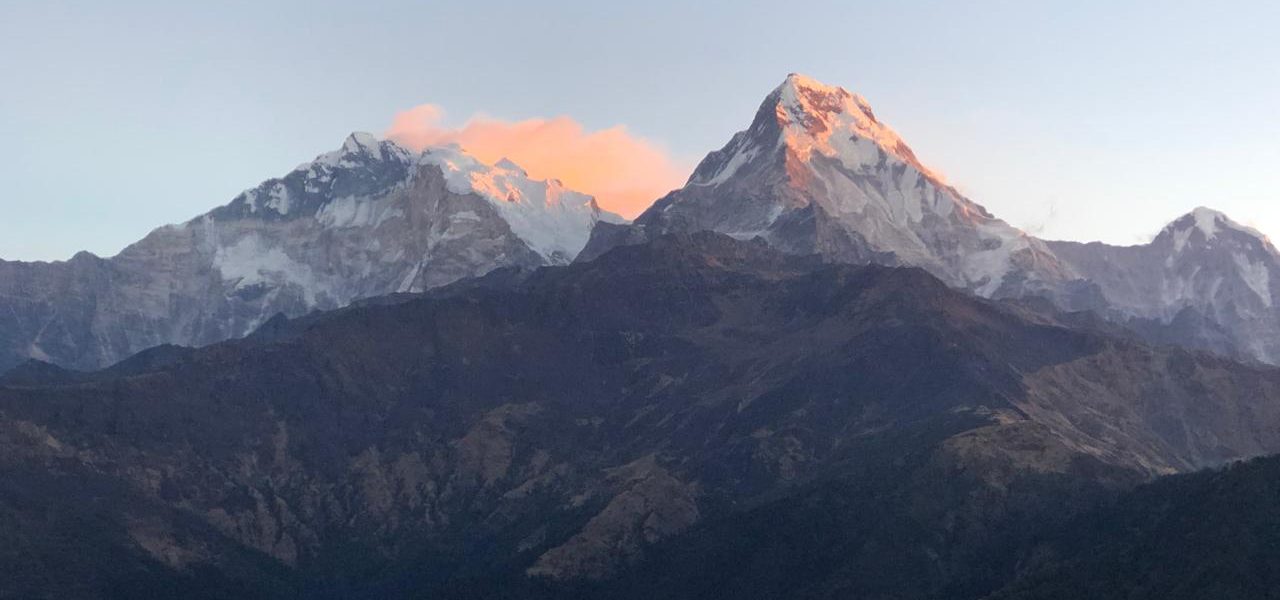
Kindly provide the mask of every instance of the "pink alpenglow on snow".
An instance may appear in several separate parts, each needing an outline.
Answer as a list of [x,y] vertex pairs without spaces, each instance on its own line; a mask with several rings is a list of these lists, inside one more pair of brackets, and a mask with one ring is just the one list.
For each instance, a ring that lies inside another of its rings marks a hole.
[[692,166],[672,158],[660,146],[632,134],[622,125],[590,132],[569,116],[508,121],[480,115],[470,118],[459,128],[442,125],[444,112],[438,105],[424,104],[396,114],[385,136],[413,150],[448,144],[457,144],[482,161],[494,164],[505,158],[519,164],[532,177],[540,179],[559,179],[566,186],[595,196],[601,208],[632,218],[669,191],[682,186]]

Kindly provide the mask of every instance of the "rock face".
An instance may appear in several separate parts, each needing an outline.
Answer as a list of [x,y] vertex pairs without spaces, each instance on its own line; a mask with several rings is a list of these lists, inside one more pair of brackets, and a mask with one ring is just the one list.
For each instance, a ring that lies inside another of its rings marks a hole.
[[[703,231],[614,249],[592,262],[528,271],[509,269],[428,292],[273,323],[253,336],[197,349],[157,348],[93,374],[26,366],[0,382],[0,526],[14,556],[0,560],[0,574],[58,572],[63,560],[76,576],[53,582],[0,576],[0,596],[78,586],[82,597],[110,596],[101,589],[124,589],[138,597],[154,586],[204,585],[269,596],[281,585],[304,597],[468,596],[560,594],[583,584],[653,598],[658,579],[628,580],[675,547],[690,549],[734,523],[735,531],[769,533],[766,523],[791,523],[797,538],[775,535],[731,547],[762,548],[847,524],[852,547],[785,546],[751,566],[762,574],[783,555],[813,557],[808,569],[847,560],[858,569],[859,597],[904,580],[923,587],[908,597],[976,598],[1014,571],[1021,545],[1004,543],[1031,525],[1056,522],[1139,480],[1280,450],[1280,370],[1172,348],[1156,348],[951,289],[921,269],[829,264]],[[30,490],[57,490],[53,504],[33,502]],[[78,522],[101,536],[65,535]],[[698,596],[685,587],[667,597]]]
[[102,367],[146,348],[162,344],[201,345],[246,334],[279,312],[291,316],[343,306],[356,299],[398,292],[416,292],[501,267],[563,264],[575,258],[598,219],[618,219],[600,210],[592,198],[564,188],[558,181],[535,181],[508,160],[496,166],[482,164],[455,147],[432,148],[421,155],[365,134],[352,134],[339,149],[241,194],[229,204],[180,225],[162,227],[108,260],[83,253],[64,263],[0,262],[0,372],[29,357],[79,369]]
[[759,236],[778,249],[797,254],[818,253],[829,261],[920,266],[952,286],[991,298],[1045,297],[1065,310],[1093,310],[1140,333],[1152,341],[1173,343],[1274,363],[1280,362],[1280,313],[1275,309],[1280,258],[1265,237],[1205,208],[1176,220],[1149,245],[1129,248],[1039,240],[1001,221],[930,172],[897,134],[876,118],[865,98],[793,73],[764,100],[749,129],[735,134],[725,147],[706,156],[684,187],[657,201],[630,226],[598,225],[580,259],[588,260],[614,245],[636,243],[664,233],[712,230],[746,240]]

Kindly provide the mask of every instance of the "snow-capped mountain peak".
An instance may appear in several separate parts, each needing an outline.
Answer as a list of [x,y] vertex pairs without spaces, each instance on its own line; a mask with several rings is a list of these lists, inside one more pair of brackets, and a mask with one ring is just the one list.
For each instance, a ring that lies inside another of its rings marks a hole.
[[722,149],[711,153],[699,164],[685,187],[663,198],[636,220],[648,231],[711,229],[742,238],[759,236],[788,251],[821,253],[837,260],[886,262],[924,267],[953,285],[992,297],[1048,289],[1072,277],[1037,240],[996,218],[965,197],[924,166],[896,132],[877,119],[867,100],[843,88],[827,85],[804,75],[792,74],[765,97],[749,128],[734,135]]
[[1190,244],[1218,244],[1224,235],[1238,234],[1241,241],[1249,245],[1259,244],[1274,254],[1275,249],[1266,235],[1251,227],[1238,223],[1220,211],[1201,206],[1169,223],[1158,237],[1172,236],[1175,252],[1181,252]]
[[1223,213],[1204,207],[1197,207],[1190,214],[1194,220],[1196,227],[1200,229],[1207,238],[1211,238],[1216,234],[1218,222],[1223,221],[1229,222],[1230,220]]
[[832,162],[849,171],[864,172],[877,168],[886,154],[893,161],[908,165],[920,177],[940,187],[947,187],[942,177],[924,165],[897,132],[877,119],[870,104],[865,98],[842,87],[825,84],[806,75],[792,73],[764,99],[750,128],[735,135],[723,149],[708,156],[692,175],[688,184],[712,187],[723,184],[745,166],[753,163],[760,157],[782,151],[786,157],[788,174],[792,184],[803,187],[810,183],[803,165],[818,160]]
[[[434,165],[441,169],[451,191],[461,194],[474,193],[489,201],[516,234],[536,252],[552,263],[570,262],[586,243],[592,227],[602,216],[594,198],[567,188],[557,179],[541,180],[532,178],[519,166],[505,158],[492,165],[483,162],[456,145],[430,147],[422,153],[419,164]],[[615,216],[609,215],[605,220],[612,220]]]
[[[1247,295],[1251,292],[1263,306],[1269,309],[1275,304],[1277,294],[1272,289],[1271,279],[1280,277],[1280,255],[1265,235],[1253,228],[1237,223],[1222,212],[1203,207],[1199,207],[1168,224],[1153,243],[1165,255],[1164,266],[1176,281],[1207,280],[1212,287],[1211,291],[1198,294],[1193,299],[1205,310],[1228,302],[1221,295],[1231,300],[1232,310],[1237,315],[1247,310],[1246,302],[1221,283],[1224,277],[1230,282],[1233,272],[1245,286],[1236,288]],[[1187,299],[1179,297],[1168,303],[1176,306]],[[1180,284],[1176,288],[1183,289],[1191,286]]]
[[392,161],[407,162],[416,154],[390,140],[380,140],[371,134],[364,132],[354,132],[347,136],[341,146],[336,150],[322,154],[312,161],[299,166],[295,170],[307,171],[325,167],[334,168],[349,168],[365,166],[371,161]]
[[376,137],[369,133],[365,132],[354,132],[345,139],[342,149],[346,152],[367,152],[381,156],[381,150],[379,142]]
[[1111,246],[1099,243],[1054,242],[1049,245],[1056,255],[1074,268],[1100,292],[1103,302],[1095,308],[1118,320],[1137,318],[1140,330],[1152,332],[1161,341],[1173,340],[1195,347],[1277,363],[1280,358],[1280,255],[1263,234],[1213,209],[1199,207],[1169,222],[1150,243],[1136,246]]
[[292,219],[316,215],[336,198],[358,196],[370,189],[384,189],[405,179],[418,154],[387,140],[379,140],[369,133],[355,132],[346,137],[338,148],[299,165],[283,177],[270,179],[244,192],[230,204],[213,211],[210,216],[218,219],[237,218],[250,214],[263,218]]
[[298,167],[282,178],[269,180],[243,193],[231,204],[211,213],[217,219],[235,219],[249,217],[272,220],[313,217],[326,227],[374,226],[405,212],[384,200],[396,190],[410,188],[422,168],[439,169],[450,192],[457,194],[476,194],[490,205],[524,243],[546,261],[553,264],[571,261],[586,243],[593,225],[600,219],[618,223],[622,217],[601,211],[592,196],[566,188],[558,179],[537,180],[508,158],[493,164],[485,163],[457,145],[431,146],[419,154],[388,140],[380,140],[368,133],[356,132],[346,137],[340,147]]
[[910,148],[895,131],[877,119],[868,101],[863,97],[838,86],[829,86],[803,74],[791,73],[770,97],[775,104],[775,116],[783,133],[781,142],[807,159],[814,152],[836,159],[851,168],[858,168],[876,157],[871,144],[916,168],[920,172],[936,182],[941,182],[941,178],[921,163]]

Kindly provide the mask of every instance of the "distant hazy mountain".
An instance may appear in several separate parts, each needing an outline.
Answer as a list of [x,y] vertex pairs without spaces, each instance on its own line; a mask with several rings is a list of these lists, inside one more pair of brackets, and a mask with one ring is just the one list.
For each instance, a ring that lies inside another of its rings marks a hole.
[[63,263],[0,262],[0,372],[29,357],[80,369],[105,366],[148,347],[164,344],[200,345],[246,334],[278,312],[293,316],[343,306],[355,299],[398,292],[416,292],[501,267],[561,264],[574,259],[598,219],[619,219],[599,209],[592,198],[564,188],[558,181],[535,181],[509,160],[487,166],[454,147],[431,148],[421,155],[365,134],[352,134],[339,149],[238,195],[231,203],[181,225],[162,227],[108,260],[84,252]]
[[743,239],[759,236],[777,248],[798,254],[817,253],[832,261],[920,266],[954,287],[992,298],[1047,297],[1064,310],[1092,309],[1153,339],[1280,363],[1280,313],[1276,309],[1280,256],[1263,236],[1204,208],[1176,221],[1148,246],[1128,248],[1041,241],[1005,223],[959,193],[921,163],[904,141],[876,118],[865,98],[794,73],[766,97],[749,129],[735,134],[725,147],[706,156],[684,187],[657,201],[630,226],[600,225],[580,258],[587,261],[613,245],[637,242],[663,233],[712,230]]
[[1280,362],[1280,254],[1264,235],[1217,212],[1200,207],[1167,226],[1150,244],[1120,248],[1097,243],[1051,242],[1049,246],[1057,256],[1099,288],[1106,302],[1093,307],[1117,321],[1127,322],[1153,339],[1274,363]]
[[702,231],[614,249],[592,262],[538,270],[505,269],[420,296],[405,296],[268,324],[252,336],[199,349],[158,348],[91,375],[29,362],[0,383],[0,596],[135,597],[195,588],[212,597],[280,596],[282,588],[307,597],[610,597],[694,597],[739,589],[746,597],[848,597],[979,598],[1013,580],[1042,535],[1144,479],[1280,450],[1280,370],[1169,347],[1158,348],[954,290],[921,269],[828,264]]

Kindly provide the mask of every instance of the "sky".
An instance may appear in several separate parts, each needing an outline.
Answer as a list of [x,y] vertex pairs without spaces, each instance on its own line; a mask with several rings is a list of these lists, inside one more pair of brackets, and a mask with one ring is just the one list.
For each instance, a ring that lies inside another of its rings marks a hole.
[[793,71],[861,93],[924,161],[967,195],[1016,226],[1046,238],[1142,243],[1177,216],[1204,204],[1273,236],[1280,236],[1280,38],[1271,31],[1280,19],[1280,3],[1266,1],[1148,2],[949,1],[619,2],[544,0],[540,2],[260,1],[193,2],[1,0],[0,16],[0,259],[62,260],[83,249],[108,257],[159,225],[187,220],[231,199],[241,191],[336,147],[353,130],[384,135],[409,118],[428,125],[429,139],[460,140],[504,152],[511,136],[536,131],[572,156],[606,156],[593,172],[573,175],[629,211],[680,182],[699,159],[748,125],[762,98]]

